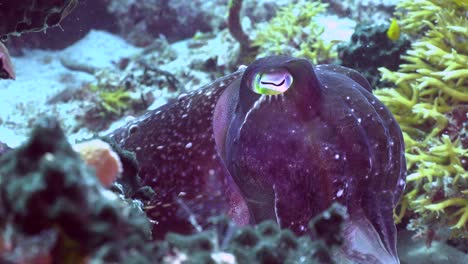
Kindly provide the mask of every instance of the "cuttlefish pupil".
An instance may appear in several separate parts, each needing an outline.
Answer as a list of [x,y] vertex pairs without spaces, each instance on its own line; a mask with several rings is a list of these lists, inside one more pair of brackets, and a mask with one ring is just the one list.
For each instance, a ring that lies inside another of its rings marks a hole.
[[283,93],[289,89],[292,85],[293,79],[292,75],[285,69],[280,69],[282,70],[277,70],[269,72],[263,73],[257,73],[254,78],[252,87],[254,92],[259,94],[266,95],[275,95]]

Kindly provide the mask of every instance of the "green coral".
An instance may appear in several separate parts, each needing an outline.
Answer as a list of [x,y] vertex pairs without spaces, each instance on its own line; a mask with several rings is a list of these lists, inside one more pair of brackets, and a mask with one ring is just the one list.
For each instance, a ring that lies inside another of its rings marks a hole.
[[[467,171],[468,151],[467,131],[468,75],[468,20],[467,15],[468,7],[455,4],[455,1],[430,0],[417,1],[405,0],[398,5],[400,10],[397,14],[404,30],[415,35],[417,29],[424,28],[423,35],[413,43],[411,49],[401,58],[406,62],[401,64],[398,71],[392,71],[385,68],[380,68],[383,80],[394,83],[396,87],[382,89],[375,92],[379,99],[384,102],[393,113],[402,128],[405,141],[408,173],[407,180],[408,185],[397,218],[397,223],[406,215],[413,215],[412,224],[428,230],[448,230],[451,237],[466,237],[468,218],[468,175]],[[461,111],[460,115],[453,114]]]
[[253,45],[259,47],[259,52],[258,57],[273,55],[287,55],[308,58],[315,64],[322,62],[326,62],[336,57],[336,53],[333,49],[333,45],[322,40],[321,37],[324,31],[324,27],[318,24],[316,20],[317,15],[324,13],[329,5],[318,1],[310,1],[300,0],[296,3],[292,3],[278,10],[277,15],[263,28],[259,28],[257,35],[253,42]]
[[419,0],[411,1],[405,0],[400,2],[396,5],[397,10],[395,14],[399,19],[399,23],[403,32],[413,35],[417,35],[435,26],[437,22],[437,19],[441,12],[443,10],[453,15],[460,14],[463,16],[463,11],[467,7],[459,4],[457,0]]
[[98,94],[99,102],[100,106],[104,109],[104,113],[111,113],[120,116],[129,106],[129,102],[131,101],[131,97],[130,93],[125,88],[119,87],[114,89],[110,89],[106,90],[105,88],[101,88],[101,86],[95,85],[90,85],[90,90]]

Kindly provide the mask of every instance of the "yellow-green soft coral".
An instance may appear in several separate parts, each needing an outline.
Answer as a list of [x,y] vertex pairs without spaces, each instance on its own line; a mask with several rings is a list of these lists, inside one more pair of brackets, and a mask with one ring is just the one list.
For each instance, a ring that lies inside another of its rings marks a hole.
[[[379,99],[385,103],[393,113],[400,124],[405,138],[408,173],[407,181],[408,185],[397,218],[397,223],[406,214],[413,213],[413,217],[420,217],[412,222],[414,227],[433,231],[439,229],[448,230],[452,237],[468,237],[468,174],[466,170],[468,157],[466,128],[467,124],[468,92],[468,7],[459,5],[455,1],[435,0],[404,0],[398,5],[400,10],[397,14],[404,30],[411,34],[423,33],[403,58],[407,62],[399,66],[399,70],[394,72],[384,68],[380,69],[384,80],[394,83],[396,87],[380,89],[375,92]],[[454,111],[461,111],[462,121],[453,116]],[[449,131],[449,127],[456,123],[456,131]]]
[[98,95],[99,99],[99,103],[103,110],[103,114],[107,114],[111,113],[120,116],[129,106],[131,99],[130,93],[123,88],[119,87],[115,89],[107,90],[96,85],[90,85],[90,89]]
[[318,24],[315,20],[318,15],[325,12],[328,5],[317,1],[310,1],[300,0],[296,3],[292,3],[283,8],[278,11],[276,16],[263,28],[259,28],[257,35],[252,44],[259,47],[259,57],[270,55],[286,55],[309,58],[314,63],[326,62],[336,57],[336,52],[332,51],[332,43],[325,43],[320,37],[324,31],[324,27]]

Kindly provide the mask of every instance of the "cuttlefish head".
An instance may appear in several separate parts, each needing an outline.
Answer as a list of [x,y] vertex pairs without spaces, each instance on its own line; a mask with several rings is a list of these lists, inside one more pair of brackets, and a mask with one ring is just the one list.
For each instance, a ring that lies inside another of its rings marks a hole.
[[320,88],[312,66],[308,60],[283,56],[274,56],[255,60],[247,69],[242,78],[239,93],[239,110],[238,114],[245,115],[254,108],[256,109],[265,103],[267,104],[275,99],[279,99],[285,102],[293,103],[296,107],[294,107],[296,111],[306,113],[311,111],[303,111],[300,109],[307,109],[311,110],[314,102],[320,100]]
[[[228,169],[244,198],[250,213],[250,222],[255,223],[267,219],[274,219],[283,227],[289,228],[299,234],[309,233],[307,226],[310,219],[326,209],[334,202],[339,202],[347,207],[350,218],[346,226],[347,233],[346,254],[363,263],[397,263],[395,244],[395,228],[392,217],[392,211],[401,193],[404,174],[403,140],[398,126],[388,110],[372,95],[370,86],[362,76],[353,70],[337,66],[313,66],[308,60],[283,56],[274,56],[256,60],[245,71],[240,81],[227,90],[231,102],[225,135],[217,140],[218,149]],[[364,244],[369,238],[372,242]]]

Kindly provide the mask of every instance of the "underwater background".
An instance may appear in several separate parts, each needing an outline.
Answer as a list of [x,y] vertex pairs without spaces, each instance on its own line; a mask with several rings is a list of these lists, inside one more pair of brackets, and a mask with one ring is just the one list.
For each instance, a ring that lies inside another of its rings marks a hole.
[[[468,0],[325,0],[321,1],[245,0],[180,1],[176,0],[0,0],[0,263],[383,263],[373,260],[351,261],[335,257],[335,250],[342,245],[343,225],[348,216],[345,208],[335,204],[312,220],[309,225],[313,239],[280,227],[272,220],[248,226],[221,216],[210,219],[207,225],[198,225],[199,217],[188,208],[186,219],[196,230],[195,234],[158,236],[152,228],[157,222],[153,213],[156,208],[154,189],[136,180],[138,165],[133,155],[108,138],[114,131],[151,111],[193,95],[201,88],[265,56],[282,55],[308,59],[313,65],[336,64],[356,70],[366,78],[372,88],[372,92],[392,113],[402,132],[406,162],[406,188],[392,212],[398,235],[396,244],[400,263],[468,263]],[[181,118],[174,121],[183,125],[185,120]],[[192,141],[183,147],[192,148]]]

